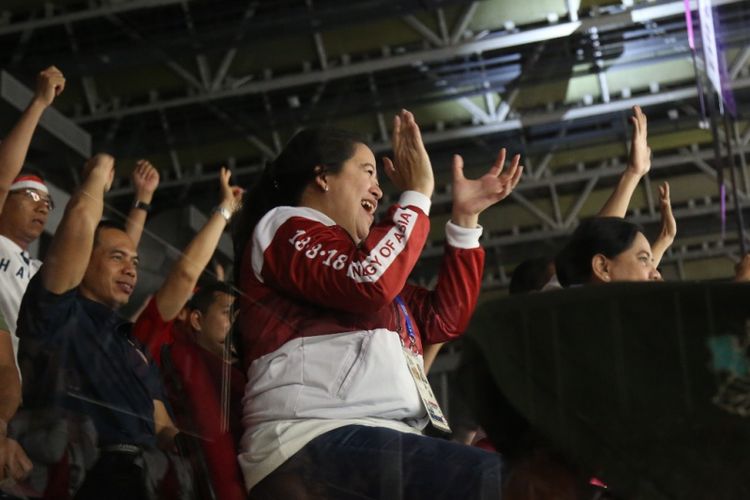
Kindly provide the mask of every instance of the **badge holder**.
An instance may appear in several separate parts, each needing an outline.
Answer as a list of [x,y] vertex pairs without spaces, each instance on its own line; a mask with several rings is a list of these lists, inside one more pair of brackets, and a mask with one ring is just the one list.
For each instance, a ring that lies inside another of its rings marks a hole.
[[410,319],[403,301],[400,296],[396,296],[396,301],[403,314],[410,342],[410,346],[406,346],[402,341],[402,350],[410,373],[416,385],[419,394],[425,408],[431,424],[437,429],[448,434],[452,432],[444,415],[439,405],[425,373],[423,366],[414,350],[416,346],[416,339]]

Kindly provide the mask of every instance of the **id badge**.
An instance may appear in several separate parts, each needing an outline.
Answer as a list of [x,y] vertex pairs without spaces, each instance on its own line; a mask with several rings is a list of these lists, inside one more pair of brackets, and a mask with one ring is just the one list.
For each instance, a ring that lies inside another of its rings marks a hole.
[[427,414],[432,425],[436,428],[446,433],[451,433],[451,430],[435,397],[419,359],[415,353],[410,349],[402,347],[403,352],[410,372],[415,382],[421,399],[427,411]]

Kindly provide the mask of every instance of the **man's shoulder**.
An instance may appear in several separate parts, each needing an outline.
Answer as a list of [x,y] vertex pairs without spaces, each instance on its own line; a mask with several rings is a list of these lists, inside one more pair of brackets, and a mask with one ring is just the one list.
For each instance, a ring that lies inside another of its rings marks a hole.
[[37,273],[30,281],[22,300],[18,317],[17,335],[21,337],[29,334],[38,334],[42,330],[46,330],[63,323],[64,319],[74,314],[77,294],[77,287],[60,294],[55,294],[44,287],[42,273]]

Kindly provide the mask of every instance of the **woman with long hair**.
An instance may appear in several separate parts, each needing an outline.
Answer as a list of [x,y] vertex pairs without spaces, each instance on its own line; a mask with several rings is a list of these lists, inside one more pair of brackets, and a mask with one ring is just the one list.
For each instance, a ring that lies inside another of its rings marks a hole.
[[295,135],[276,160],[265,169],[258,184],[250,191],[234,230],[236,265],[241,293],[239,318],[248,382],[243,403],[244,432],[239,460],[252,498],[500,498],[502,461],[497,454],[421,435],[428,422],[445,431],[448,426],[425,378],[422,356],[423,346],[458,338],[466,328],[480,292],[484,253],[479,244],[478,214],[510,194],[522,174],[518,154],[504,173],[505,149],[486,175],[474,181],[464,178],[462,158],[454,156],[452,217],[446,226],[446,248],[437,286],[432,291],[406,283],[421,253],[429,233],[429,213],[434,185],[432,167],[413,115],[405,110],[394,118],[393,161],[384,158],[384,170],[401,194],[377,225],[373,221],[383,194],[379,185],[375,157],[362,140],[348,132],[324,128],[305,129]]

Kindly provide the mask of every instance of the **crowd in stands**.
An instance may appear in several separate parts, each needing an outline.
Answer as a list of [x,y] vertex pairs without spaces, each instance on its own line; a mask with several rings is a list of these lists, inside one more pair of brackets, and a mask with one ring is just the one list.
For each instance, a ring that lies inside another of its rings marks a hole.
[[[230,184],[230,170],[221,168],[217,205],[132,322],[119,313],[138,285],[138,246],[159,181],[159,170],[143,159],[133,169],[134,201],[125,222],[104,219],[105,198],[116,174],[116,159],[97,153],[83,166],[82,181],[65,207],[56,207],[42,175],[24,168],[26,154],[42,114],[65,89],[65,77],[55,66],[40,72],[33,99],[0,146],[0,498],[100,499],[207,498],[229,499],[500,498],[508,471],[502,455],[489,446],[474,446],[424,434],[427,425],[446,436],[451,430],[425,375],[442,344],[464,335],[479,297],[484,264],[479,215],[508,196],[523,177],[520,154],[508,159],[504,148],[479,180],[464,177],[462,156],[453,156],[452,209],[438,281],[433,291],[407,282],[427,240],[434,182],[433,169],[414,116],[404,109],[393,118],[392,158],[384,157],[382,169],[400,195],[379,221],[374,220],[383,194],[373,151],[355,134],[325,127],[300,130],[248,190]],[[628,280],[661,280],[658,265],[677,234],[667,183],[660,187],[662,225],[658,238],[650,244],[641,227],[624,219],[633,192],[650,167],[646,114],[635,106],[629,165],[597,217],[582,221],[559,255],[520,264],[513,276],[511,294]],[[230,221],[235,253],[234,284],[205,278],[205,271]],[[41,236],[51,210],[65,210],[41,263],[27,249]],[[750,279],[750,259],[738,266],[738,280]]]

